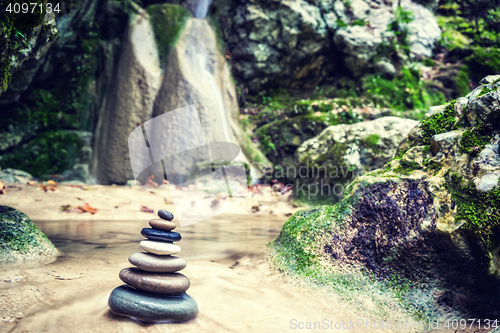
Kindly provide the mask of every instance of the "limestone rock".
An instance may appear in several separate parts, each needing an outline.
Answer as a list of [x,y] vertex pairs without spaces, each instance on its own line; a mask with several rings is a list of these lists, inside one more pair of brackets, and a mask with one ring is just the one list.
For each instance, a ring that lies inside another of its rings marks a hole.
[[[397,156],[382,168],[362,176],[349,185],[342,200],[335,205],[299,212],[285,224],[279,236],[272,244],[273,262],[281,269],[309,276],[310,268],[315,274],[352,274],[348,267],[362,267],[379,281],[390,281],[396,271],[399,279],[405,280],[404,300],[427,315],[438,316],[453,313],[460,317],[481,316],[494,319],[500,315],[497,304],[500,300],[500,258],[498,252],[500,245],[500,217],[495,211],[500,205],[500,162],[499,153],[500,133],[499,82],[487,78],[481,85],[461,100],[459,108],[453,103],[431,109],[421,122],[413,128],[398,149]],[[326,272],[317,273],[318,267],[323,267]]]
[[96,159],[94,161],[98,164],[94,167],[98,182],[106,184],[112,183],[123,184],[134,178],[130,163],[127,159],[129,153],[128,136],[135,128],[152,117],[153,113],[153,104],[161,83],[161,72],[158,53],[152,29],[147,14],[143,9],[136,15],[131,16],[125,37],[113,85],[108,92],[106,112],[101,118],[97,127],[97,134],[95,148]]
[[25,262],[40,261],[47,263],[55,261],[59,253],[52,243],[28,217],[23,213],[13,208],[6,206],[0,206],[0,265],[5,266],[5,264],[14,265]]
[[296,156],[300,167],[304,166],[314,173],[309,176],[322,178],[324,183],[346,183],[356,174],[382,167],[387,162],[394,156],[398,145],[418,122],[413,120],[396,117],[383,117],[372,121],[368,121],[349,125],[343,124],[328,127],[317,136],[302,143],[296,151]]
[[347,68],[357,77],[361,75],[364,67],[373,57],[377,52],[378,48],[383,41],[381,31],[380,29],[372,29],[366,26],[351,26],[344,29],[339,29],[336,33],[334,38],[335,44],[345,55],[344,62]]
[[[165,135],[158,131],[154,133],[155,143],[155,149],[168,152],[168,147],[183,145],[191,147],[199,147],[198,141],[202,138],[208,142],[238,142],[241,132],[237,123],[238,105],[235,88],[227,65],[223,57],[219,52],[215,35],[207,20],[189,19],[178,41],[168,56],[162,84],[154,104],[153,117],[158,116],[194,104],[197,110],[203,133],[199,133],[195,128],[182,127],[182,135]],[[173,159],[166,168],[174,171],[168,174],[169,180],[184,179],[190,174],[193,165],[200,161],[206,161],[201,154],[192,154],[188,157]],[[173,133],[180,130],[181,124],[185,123],[185,118],[175,116],[159,127]],[[267,57],[267,50],[263,50],[258,56]],[[163,171],[159,170],[157,174],[159,178],[163,178]],[[245,160],[242,153],[237,160]]]
[[[242,79],[250,93],[256,93],[275,84],[291,87],[301,86],[314,87],[325,78],[335,73],[336,63],[341,62],[356,76],[362,75],[364,69],[370,67],[370,60],[381,51],[380,45],[384,42],[388,43],[389,34],[386,29],[394,18],[397,2],[375,2],[367,0],[340,1],[325,0],[317,1],[293,0],[274,1],[257,0],[246,2],[233,2],[228,6],[215,2],[213,6],[218,6],[220,24],[230,55],[234,76]],[[408,26],[410,48],[413,56],[430,56],[435,43],[440,37],[440,30],[435,17],[430,10],[421,5],[408,0],[402,0],[401,5],[404,10],[413,11],[415,18]],[[367,25],[352,24],[366,21]]]
[[24,171],[8,168],[6,169],[0,169],[0,180],[4,182],[6,184],[26,184],[34,178],[28,173]]

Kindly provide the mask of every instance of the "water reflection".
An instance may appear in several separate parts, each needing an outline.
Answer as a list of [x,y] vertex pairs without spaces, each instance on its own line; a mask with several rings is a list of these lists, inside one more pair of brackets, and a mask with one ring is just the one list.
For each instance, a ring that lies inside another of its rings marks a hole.
[[[182,249],[182,255],[187,259],[218,259],[231,253],[240,252],[247,254],[262,251],[265,246],[278,235],[286,218],[278,217],[269,217],[246,215],[233,215],[227,216],[223,215],[206,221],[184,227],[174,229],[184,237],[178,244]],[[73,253],[94,250],[105,251],[106,247],[115,249],[119,246],[125,257],[134,252],[140,250],[139,243],[143,238],[140,234],[142,228],[149,227],[148,220],[140,221],[78,221],[64,220],[62,221],[35,221],[36,225],[51,239],[58,249],[65,253]]]

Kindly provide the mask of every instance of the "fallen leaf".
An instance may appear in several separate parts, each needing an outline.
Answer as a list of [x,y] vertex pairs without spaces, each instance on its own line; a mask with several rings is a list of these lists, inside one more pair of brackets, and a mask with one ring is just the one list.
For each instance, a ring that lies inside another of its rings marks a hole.
[[0,194],[5,194],[6,192],[5,183],[2,181],[0,181]]
[[150,213],[154,213],[154,210],[149,208],[145,206],[141,206],[140,212],[141,210],[141,212]]
[[71,209],[72,208],[71,205],[62,205],[61,208],[62,211],[69,212]]
[[79,210],[83,213],[88,212],[92,214],[92,215],[96,213],[97,213],[98,210],[94,208],[90,207],[88,203],[84,203],[84,206],[78,206],[75,208]]
[[36,186],[41,187],[41,190],[45,191],[43,192],[51,191],[55,191],[58,185],[58,183],[51,180],[50,180],[45,184],[41,183]]
[[81,185],[68,185],[69,187],[74,188],[79,188],[83,190],[89,190]]

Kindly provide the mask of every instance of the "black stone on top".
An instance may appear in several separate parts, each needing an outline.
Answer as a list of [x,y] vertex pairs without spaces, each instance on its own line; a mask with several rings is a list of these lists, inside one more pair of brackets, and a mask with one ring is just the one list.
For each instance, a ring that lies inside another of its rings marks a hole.
[[182,237],[179,233],[175,232],[170,232],[159,230],[152,228],[143,228],[141,231],[141,235],[151,240],[157,241],[168,242],[175,242],[180,241]]
[[170,212],[166,210],[159,210],[158,212],[158,216],[162,219],[166,220],[171,221],[174,219],[174,215]]

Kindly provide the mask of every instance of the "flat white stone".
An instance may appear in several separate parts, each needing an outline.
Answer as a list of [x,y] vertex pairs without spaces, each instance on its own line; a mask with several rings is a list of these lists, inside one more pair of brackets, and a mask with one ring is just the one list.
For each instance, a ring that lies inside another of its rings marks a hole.
[[181,252],[181,248],[177,245],[170,243],[153,241],[149,240],[145,240],[141,241],[140,246],[147,252],[159,255],[166,255],[175,254]]

